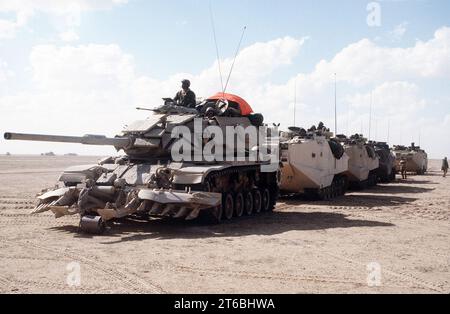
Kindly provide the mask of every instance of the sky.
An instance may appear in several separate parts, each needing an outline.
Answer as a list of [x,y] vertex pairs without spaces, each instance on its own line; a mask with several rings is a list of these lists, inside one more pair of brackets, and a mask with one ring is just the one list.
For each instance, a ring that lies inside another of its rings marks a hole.
[[[0,133],[5,131],[66,135],[103,134],[109,136],[119,135],[124,125],[146,117],[146,112],[134,110],[137,106],[151,108],[161,104],[161,98],[174,96],[184,78],[190,79],[197,97],[205,98],[221,90],[219,71],[210,12],[214,21],[222,75],[227,77],[244,25],[246,29],[227,91],[244,97],[256,111],[263,114],[267,123],[281,123],[282,129],[293,125],[307,127],[322,121],[334,131],[335,81],[337,110],[337,132],[347,134],[362,133],[373,140],[388,141],[391,145],[419,143],[433,159],[450,155],[450,2],[446,0],[392,0],[376,1],[354,0],[291,1],[258,0],[0,0]],[[0,154],[33,154],[45,152],[91,154],[114,154],[114,148],[64,144],[7,141],[0,139]]]

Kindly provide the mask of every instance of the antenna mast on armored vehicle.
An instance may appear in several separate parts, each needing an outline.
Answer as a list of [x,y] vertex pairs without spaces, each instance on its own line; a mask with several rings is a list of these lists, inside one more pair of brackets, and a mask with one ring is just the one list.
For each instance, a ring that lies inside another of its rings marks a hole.
[[336,73],[334,74],[335,80],[335,106],[334,110],[335,118],[335,137],[337,134],[337,75]]
[[235,54],[227,79],[224,89],[224,94],[226,90],[227,89],[230,78],[233,70],[236,59],[240,50],[240,46],[241,46],[244,35],[246,30],[246,26],[243,27],[245,28],[243,28],[239,43],[238,44]]
[[214,17],[213,15],[211,1],[209,3],[210,18],[212,27],[213,35],[216,51],[217,60],[218,64],[219,75],[221,84],[221,89],[222,93],[226,93],[225,92],[223,81],[223,78],[221,68],[220,56],[219,51],[216,34],[215,28]]
[[370,101],[369,118],[369,131],[368,136],[369,134],[368,138],[369,142],[371,139],[371,129],[372,113],[372,104],[373,98],[372,100],[373,95],[371,90]]

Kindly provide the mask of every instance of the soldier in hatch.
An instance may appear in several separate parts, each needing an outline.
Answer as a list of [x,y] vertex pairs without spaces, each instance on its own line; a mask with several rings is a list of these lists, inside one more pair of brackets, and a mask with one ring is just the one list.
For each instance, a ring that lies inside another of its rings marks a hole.
[[190,81],[186,79],[182,81],[182,88],[176,95],[173,99],[176,105],[185,107],[190,108],[195,108],[196,106],[196,96],[194,92],[190,89]]

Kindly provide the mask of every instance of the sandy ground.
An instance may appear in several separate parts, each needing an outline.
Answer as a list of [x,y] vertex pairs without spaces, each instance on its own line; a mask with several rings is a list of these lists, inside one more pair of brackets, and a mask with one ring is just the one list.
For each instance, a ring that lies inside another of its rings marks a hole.
[[[33,216],[27,215],[34,202],[34,195],[42,189],[53,185],[62,169],[69,165],[95,162],[97,158],[83,157],[0,156],[0,292],[7,293],[95,293],[145,293],[388,293],[450,293],[450,178],[443,179],[438,171],[440,161],[431,161],[430,173],[361,192],[355,192],[331,202],[307,202],[299,198],[281,199],[274,213],[245,218],[218,226],[206,226],[201,224],[161,220],[148,222],[128,221],[116,223],[102,236],[87,236],[77,232],[78,217],[65,217],[57,220],[49,213]],[[72,262],[80,263],[80,286],[68,286],[67,279],[75,271],[70,266]]]

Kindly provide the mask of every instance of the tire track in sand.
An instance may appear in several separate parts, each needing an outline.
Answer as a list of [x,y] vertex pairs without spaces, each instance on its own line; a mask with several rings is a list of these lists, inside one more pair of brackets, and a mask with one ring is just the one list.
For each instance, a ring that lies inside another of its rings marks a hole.
[[10,245],[21,245],[38,250],[49,252],[70,260],[76,260],[96,271],[102,273],[106,276],[114,279],[124,284],[136,293],[167,293],[164,289],[155,283],[151,283],[143,279],[137,274],[129,270],[122,269],[116,265],[113,267],[104,262],[99,262],[91,258],[84,256],[79,253],[71,252],[61,250],[33,243],[20,241],[20,243],[12,241],[1,236],[0,239],[4,242],[12,243]]

